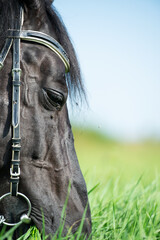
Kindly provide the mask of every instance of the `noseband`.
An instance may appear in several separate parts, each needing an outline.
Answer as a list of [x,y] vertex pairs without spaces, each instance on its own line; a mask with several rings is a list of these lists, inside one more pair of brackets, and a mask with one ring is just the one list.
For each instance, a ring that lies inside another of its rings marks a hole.
[[65,66],[65,70],[66,74],[69,72],[70,68],[69,60],[65,51],[61,45],[53,38],[41,32],[28,30],[22,30],[23,22],[23,9],[24,8],[20,7],[20,16],[19,25],[17,29],[12,29],[8,30],[6,40],[3,48],[0,54],[0,70],[3,66],[6,58],[13,44],[13,57],[12,80],[12,155],[10,173],[10,192],[5,194],[0,197],[0,202],[5,198],[11,195],[15,197],[22,197],[26,201],[28,206],[28,210],[27,214],[23,214],[20,219],[19,223],[7,223],[4,216],[0,216],[0,224],[2,223],[9,226],[12,226],[23,223],[30,223],[31,204],[29,199],[23,194],[18,192],[18,187],[20,176],[20,154],[21,146],[20,123],[20,85],[21,83],[20,78],[21,74],[20,61],[20,44],[21,40],[24,41],[34,42],[45,46],[52,50],[57,56],[61,59]]

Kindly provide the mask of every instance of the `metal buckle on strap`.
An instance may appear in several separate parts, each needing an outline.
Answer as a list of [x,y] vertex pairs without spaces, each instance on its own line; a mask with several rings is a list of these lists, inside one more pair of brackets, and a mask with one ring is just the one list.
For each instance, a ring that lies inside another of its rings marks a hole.
[[20,172],[20,167],[18,165],[18,172],[13,172],[13,170],[14,169],[10,168],[10,174],[11,178],[14,177],[12,178],[17,178],[17,176],[19,180]]
[[22,70],[19,68],[13,68],[12,71],[12,75],[16,72],[21,73]]
[[21,149],[21,145],[17,144],[18,145],[12,145],[12,151],[20,151]]
[[12,75],[13,77],[15,73],[17,73],[21,74],[22,71],[21,68],[13,68],[12,71]]
[[13,78],[12,82],[14,86],[20,86],[21,82],[20,81],[21,69],[19,68],[13,68],[12,71],[12,76]]

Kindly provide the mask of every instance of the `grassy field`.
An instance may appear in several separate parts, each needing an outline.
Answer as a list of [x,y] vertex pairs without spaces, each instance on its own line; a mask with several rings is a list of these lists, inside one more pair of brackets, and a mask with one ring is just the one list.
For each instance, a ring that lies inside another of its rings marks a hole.
[[[92,238],[94,240],[108,239],[109,240],[142,240],[146,239],[151,240],[155,240],[160,239],[160,142],[148,141],[141,143],[130,144],[128,143],[119,143],[100,134],[89,130],[85,131],[77,128],[73,128],[75,140],[75,145],[81,168],[86,181],[89,194],[89,199],[91,208],[93,225]],[[23,239],[40,239],[40,235],[36,229],[33,227]],[[80,239],[79,235],[69,239]],[[56,237],[53,239],[66,239],[68,238]]]
[[86,131],[78,129],[74,129],[75,140],[75,144],[81,167],[87,183],[88,191],[98,184],[95,190],[89,194],[89,198],[92,212],[93,230],[93,234],[92,239],[99,239],[117,240],[122,239],[127,240],[160,239],[160,177],[160,142],[148,141],[141,143],[130,144],[117,142],[92,131]]
[[142,143],[128,144],[130,143],[120,143],[113,140],[108,139],[104,136],[89,130],[88,131],[82,130],[76,128],[73,129],[75,138],[75,145],[82,171],[86,178],[88,185],[94,174],[95,182],[106,183],[111,180],[117,180],[118,178],[122,186],[128,183],[126,182],[136,181],[143,173],[142,182],[145,184],[147,184],[154,180],[156,175],[160,173],[160,142],[147,141]]

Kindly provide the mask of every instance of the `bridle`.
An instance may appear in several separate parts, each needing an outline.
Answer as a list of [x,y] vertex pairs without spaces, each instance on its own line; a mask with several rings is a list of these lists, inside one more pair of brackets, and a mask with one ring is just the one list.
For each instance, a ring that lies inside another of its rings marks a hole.
[[0,197],[0,202],[5,198],[9,196],[17,197],[21,197],[26,201],[28,206],[28,210],[27,214],[23,214],[20,218],[20,221],[16,223],[7,223],[5,217],[1,215],[0,218],[0,223],[8,226],[12,226],[23,223],[30,223],[31,219],[29,218],[31,211],[31,203],[28,197],[18,191],[18,187],[20,176],[20,154],[21,146],[20,123],[20,87],[21,83],[20,79],[21,75],[20,60],[20,45],[21,41],[25,41],[34,42],[45,46],[52,50],[57,56],[61,59],[65,66],[65,70],[66,76],[70,69],[69,60],[65,51],[63,48],[55,39],[48,35],[41,32],[28,30],[22,30],[23,22],[23,8],[24,7],[20,6],[20,17],[18,25],[16,29],[9,29],[7,33],[7,37],[3,48],[0,54],[0,71],[3,66],[6,58],[12,46],[13,46],[13,57],[12,80],[12,155],[10,173],[10,192],[5,194]]

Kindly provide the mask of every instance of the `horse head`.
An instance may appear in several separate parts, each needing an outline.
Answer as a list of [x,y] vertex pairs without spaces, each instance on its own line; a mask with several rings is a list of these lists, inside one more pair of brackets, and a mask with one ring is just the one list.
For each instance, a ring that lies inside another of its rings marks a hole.
[[[19,11],[21,4],[23,7],[23,15],[21,23],[23,31],[27,30],[40,32],[48,35],[60,43],[67,53],[70,63],[70,73],[67,72],[65,64],[56,52],[38,42],[21,41],[20,50],[21,85],[20,96],[20,130],[21,138],[20,167],[21,171],[18,191],[26,195],[30,200],[32,205],[31,218],[32,222],[40,229],[42,229],[42,211],[44,216],[45,222],[46,233],[54,234],[58,229],[64,204],[68,194],[68,187],[70,182],[71,186],[66,211],[66,218],[64,230],[64,235],[71,226],[74,232],[77,230],[88,202],[87,192],[85,182],[80,169],[75,150],[73,136],[68,114],[67,106],[66,102],[69,94],[73,96],[74,102],[74,92],[83,93],[83,85],[80,78],[80,73],[76,56],[74,50],[64,26],[56,12],[51,6],[53,1],[49,0],[24,0],[19,1],[15,0],[5,1],[1,0],[0,5],[6,10],[0,16],[4,24],[1,29],[1,37],[3,34],[3,40],[8,37],[7,29],[15,29],[20,16]],[[10,185],[10,167],[13,151],[12,153],[11,142],[13,129],[11,128],[12,116],[12,106],[13,102],[12,95],[12,56],[15,52],[11,49],[0,72],[1,85],[0,92],[0,153],[0,196],[9,191]],[[16,222],[27,209],[26,205],[20,198],[10,197],[0,203],[0,212],[4,215],[8,222]],[[88,205],[84,227],[84,232],[89,235],[91,230],[90,211]],[[1,48],[2,49],[4,42],[2,40]],[[3,19],[7,19],[5,23]]]

